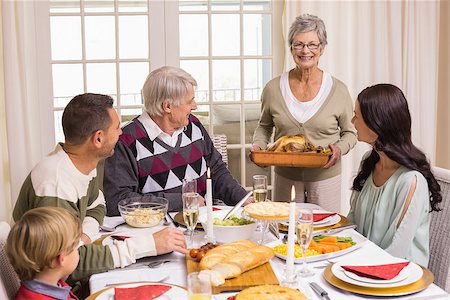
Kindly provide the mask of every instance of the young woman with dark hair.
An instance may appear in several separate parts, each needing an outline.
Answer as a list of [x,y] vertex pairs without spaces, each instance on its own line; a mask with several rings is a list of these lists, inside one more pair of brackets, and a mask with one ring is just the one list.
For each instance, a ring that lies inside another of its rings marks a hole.
[[355,114],[352,121],[357,130],[358,140],[372,145],[373,149],[364,155],[359,172],[354,180],[349,219],[356,224],[359,232],[394,256],[405,258],[425,266],[428,266],[429,252],[429,228],[431,212],[440,210],[438,206],[442,199],[439,186],[431,171],[431,167],[424,153],[413,144],[411,138],[411,118],[406,99],[402,91],[396,86],[389,84],[380,84],[364,89],[358,96],[355,106]]

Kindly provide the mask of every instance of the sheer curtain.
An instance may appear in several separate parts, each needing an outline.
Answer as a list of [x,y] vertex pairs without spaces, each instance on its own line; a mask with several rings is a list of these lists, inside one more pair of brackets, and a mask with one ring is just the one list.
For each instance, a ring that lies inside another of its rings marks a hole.
[[[408,100],[413,120],[413,140],[427,155],[433,165],[436,159],[436,122],[438,98],[438,82],[439,12],[439,2],[423,1],[294,1],[287,0],[284,18],[284,33],[286,37],[290,26],[297,15],[305,13],[316,15],[323,19],[327,28],[328,44],[320,61],[320,67],[346,83],[353,98],[356,99],[358,93],[367,86],[379,83],[393,83],[403,90]],[[356,174],[361,157],[369,148],[365,145],[359,143],[343,160],[342,187],[341,200],[344,214],[349,208],[349,202],[351,182]],[[292,57],[286,48],[285,70],[293,67]]]
[[35,20],[35,14],[39,9],[48,9],[48,1],[2,1],[2,32],[3,42],[2,49],[4,86],[1,90],[2,100],[0,108],[1,142],[0,152],[2,159],[0,180],[1,180],[0,201],[1,211],[0,220],[10,221],[11,211],[23,181],[31,169],[54,145],[53,117],[51,104],[52,94],[51,81],[50,50],[42,49],[38,44],[44,39],[49,39],[49,36],[36,37],[36,26],[48,26],[49,20]]

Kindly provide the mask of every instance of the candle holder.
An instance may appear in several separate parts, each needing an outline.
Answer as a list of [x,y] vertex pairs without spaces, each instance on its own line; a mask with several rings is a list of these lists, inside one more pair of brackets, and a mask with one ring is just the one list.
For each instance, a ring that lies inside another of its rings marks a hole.
[[281,286],[285,286],[291,288],[296,288],[298,284],[298,278],[294,269],[291,275],[287,274],[287,268],[285,263],[284,268],[284,272],[283,272],[280,284]]

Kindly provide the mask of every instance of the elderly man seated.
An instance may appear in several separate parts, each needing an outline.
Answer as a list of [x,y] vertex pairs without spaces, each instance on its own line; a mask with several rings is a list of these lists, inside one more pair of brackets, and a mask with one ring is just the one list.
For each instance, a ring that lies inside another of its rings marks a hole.
[[125,126],[116,146],[114,154],[105,161],[104,189],[107,206],[107,215],[118,215],[118,202],[123,199],[144,194],[152,194],[169,199],[169,210],[178,211],[182,209],[181,191],[183,179],[197,179],[199,193],[203,202],[206,191],[206,171],[209,166],[213,183],[213,197],[223,200],[227,205],[234,205],[245,196],[246,192],[232,176],[218,151],[215,148],[207,131],[196,117],[192,115],[191,111],[197,108],[194,95],[194,88],[197,84],[193,77],[182,69],[173,67],[162,67],[150,73],[143,86],[143,92],[145,112]]

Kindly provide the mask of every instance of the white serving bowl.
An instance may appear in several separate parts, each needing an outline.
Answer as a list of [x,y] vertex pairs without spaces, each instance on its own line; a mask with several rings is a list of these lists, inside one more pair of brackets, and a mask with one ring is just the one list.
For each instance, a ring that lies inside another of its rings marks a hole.
[[[227,226],[213,225],[214,235],[217,243],[229,243],[238,240],[247,240],[251,239],[255,232],[257,225],[256,221],[252,223],[245,225],[231,226]],[[217,217],[221,219],[231,210],[229,209],[227,210],[223,210],[213,211],[213,218]],[[202,225],[206,232],[207,224],[207,216],[206,211],[199,216],[199,221]],[[239,217],[242,217],[240,213],[243,210],[239,210],[235,215]]]

